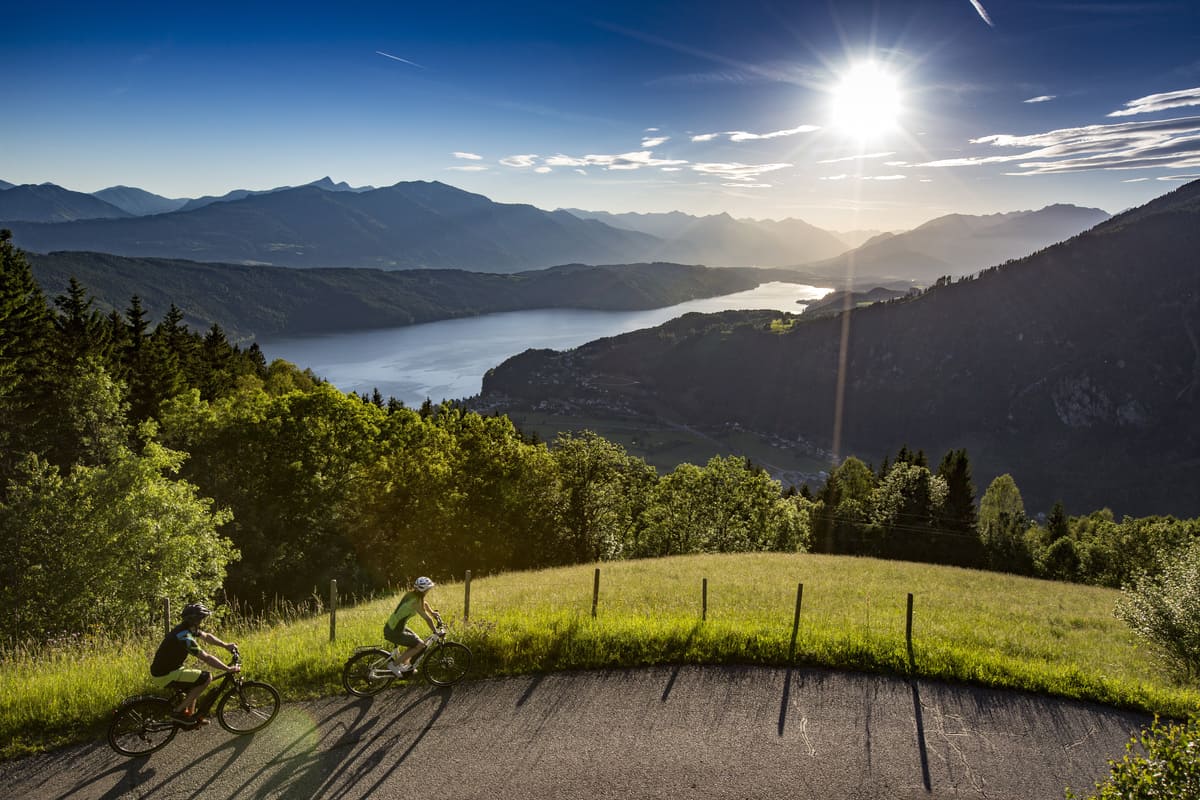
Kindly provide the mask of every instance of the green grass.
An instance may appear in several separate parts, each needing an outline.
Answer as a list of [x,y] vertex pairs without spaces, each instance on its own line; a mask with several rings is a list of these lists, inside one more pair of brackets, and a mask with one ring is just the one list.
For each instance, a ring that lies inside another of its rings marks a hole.
[[[452,636],[469,645],[476,655],[473,677],[600,667],[689,663],[792,664],[909,674],[905,634],[907,593],[915,595],[913,635],[916,675],[1025,690],[1181,717],[1200,708],[1200,688],[1179,685],[1112,613],[1117,591],[930,565],[819,555],[746,554],[603,563],[597,618],[591,618],[593,565],[496,576],[472,582],[470,620],[463,624],[463,584],[441,584],[430,597],[450,623]],[[123,696],[148,690],[145,670],[157,641],[147,639],[116,644],[99,643],[43,655],[7,654],[0,667],[0,756],[9,757],[72,741],[100,737],[108,714]],[[240,643],[248,676],[274,683],[288,700],[340,693],[340,668],[356,644],[376,643],[396,598],[387,598],[338,611],[338,642],[330,644],[328,615],[281,624],[214,628],[219,635]],[[797,585],[804,583],[803,604],[794,657],[789,660]],[[708,578],[708,619],[701,623],[701,582]]]

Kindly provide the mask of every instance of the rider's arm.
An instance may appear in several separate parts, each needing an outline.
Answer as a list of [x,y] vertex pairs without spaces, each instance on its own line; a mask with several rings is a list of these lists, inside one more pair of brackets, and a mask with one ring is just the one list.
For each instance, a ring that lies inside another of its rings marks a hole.
[[195,657],[216,669],[223,671],[237,671],[241,667],[227,665],[219,659],[200,648],[198,652],[194,653]]
[[431,631],[436,632],[438,627],[433,618],[437,617],[440,623],[440,617],[435,610],[433,610],[427,601],[422,601],[422,607],[420,610],[420,614],[430,627]]
[[196,635],[207,642],[223,648],[232,652],[237,648],[236,644],[232,642],[224,642],[211,633],[206,631],[200,631]]

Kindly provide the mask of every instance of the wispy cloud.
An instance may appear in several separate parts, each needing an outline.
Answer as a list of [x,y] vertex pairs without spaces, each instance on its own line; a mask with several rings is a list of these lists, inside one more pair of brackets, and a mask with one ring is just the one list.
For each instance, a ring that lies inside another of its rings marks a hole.
[[731,141],[737,142],[772,139],[817,131],[820,127],[812,125],[801,125],[794,128],[781,130],[765,133],[754,133],[743,131],[729,131],[692,135],[691,142],[706,142],[722,136],[728,136]]
[[376,53],[387,58],[410,65],[411,66],[424,70],[427,68],[415,62],[381,51],[376,51]]
[[1042,95],[1027,99],[1021,102],[1028,104],[1034,104],[1048,102],[1055,99],[1056,95]]
[[1124,108],[1110,113],[1108,117],[1121,117],[1154,112],[1170,109],[1200,105],[1200,87],[1150,95],[1127,102]]
[[456,158],[470,160],[482,160],[483,156],[473,153],[467,152],[455,151],[451,155]]
[[909,176],[901,174],[889,174],[891,175],[868,176],[862,176],[861,180],[889,181],[904,180]]
[[1099,170],[1121,170],[1151,168],[1184,169],[1200,167],[1200,116],[1142,122],[1127,122],[1059,129],[1037,134],[1019,136],[998,134],[973,139],[970,143],[1023,150],[1014,154],[947,159],[929,162],[919,165],[927,167],[975,166],[1015,162],[1023,171],[1008,173],[1015,175],[1030,175]]
[[536,167],[536,172],[547,172],[556,167],[597,167],[608,170],[634,170],[646,167],[669,167],[689,164],[686,160],[665,159],[655,158],[650,150],[645,150],[618,154],[590,154],[582,156],[572,156],[561,154],[543,158],[533,154],[510,156],[499,161],[502,165],[519,168]]
[[661,145],[668,141],[671,138],[667,136],[657,136],[659,137],[644,138],[641,144],[642,148],[653,148]]
[[468,172],[478,172],[487,171],[488,167],[481,165],[464,165],[462,166],[452,166],[446,168],[450,170]]
[[765,183],[722,183],[721,186],[731,188],[747,189],[764,188],[771,188],[773,184]]
[[894,155],[895,151],[882,152],[867,154],[858,154],[850,156],[821,160],[815,163],[822,164],[830,164],[851,161],[881,158]]
[[499,163],[505,166],[519,168],[531,167],[535,165],[536,161],[539,157],[537,154],[524,154],[510,156],[500,159]]
[[746,164],[735,162],[731,163],[698,163],[691,166],[693,171],[708,175],[713,175],[729,181],[748,183],[754,182],[763,174],[794,166],[790,163]]
[[979,15],[988,26],[993,27],[995,26],[983,5],[979,0],[970,0],[971,4]]
[[553,171],[551,167],[547,166],[539,166],[534,169],[534,173],[544,174],[549,173]]

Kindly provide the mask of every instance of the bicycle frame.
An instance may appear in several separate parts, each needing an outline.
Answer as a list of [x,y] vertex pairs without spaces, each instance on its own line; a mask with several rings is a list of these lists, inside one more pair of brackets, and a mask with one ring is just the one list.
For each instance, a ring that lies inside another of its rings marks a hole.
[[[227,671],[214,678],[212,686],[197,700],[195,717],[209,716],[212,708],[223,695],[235,691],[241,684],[243,680],[240,673]],[[173,707],[178,705],[187,693],[186,689],[176,689],[171,701]],[[233,666],[240,664],[240,657],[235,656],[232,662]],[[189,727],[185,724],[178,723],[179,727]]]

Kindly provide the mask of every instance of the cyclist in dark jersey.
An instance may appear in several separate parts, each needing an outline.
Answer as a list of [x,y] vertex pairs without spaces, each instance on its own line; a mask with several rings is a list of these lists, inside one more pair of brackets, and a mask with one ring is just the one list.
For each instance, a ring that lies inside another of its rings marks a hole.
[[[419,577],[414,583],[414,589],[405,594],[385,624],[384,629],[385,639],[396,646],[388,663],[388,669],[398,677],[406,675],[412,671],[411,660],[424,649],[424,641],[405,625],[412,616],[420,615],[434,632],[441,623],[440,615],[428,603],[424,596],[436,585],[428,577]],[[402,646],[407,648],[403,653],[399,653]]]
[[240,666],[230,666],[202,649],[197,639],[227,649],[232,653],[236,651],[236,644],[224,642],[212,634],[200,629],[200,625],[212,612],[202,604],[190,604],[183,607],[182,622],[171,630],[160,643],[150,668],[152,682],[159,688],[179,688],[187,691],[183,700],[172,712],[172,718],[187,725],[202,722],[194,716],[195,703],[212,681],[211,673],[194,668],[184,668],[183,664],[190,655],[221,671],[240,672]]

